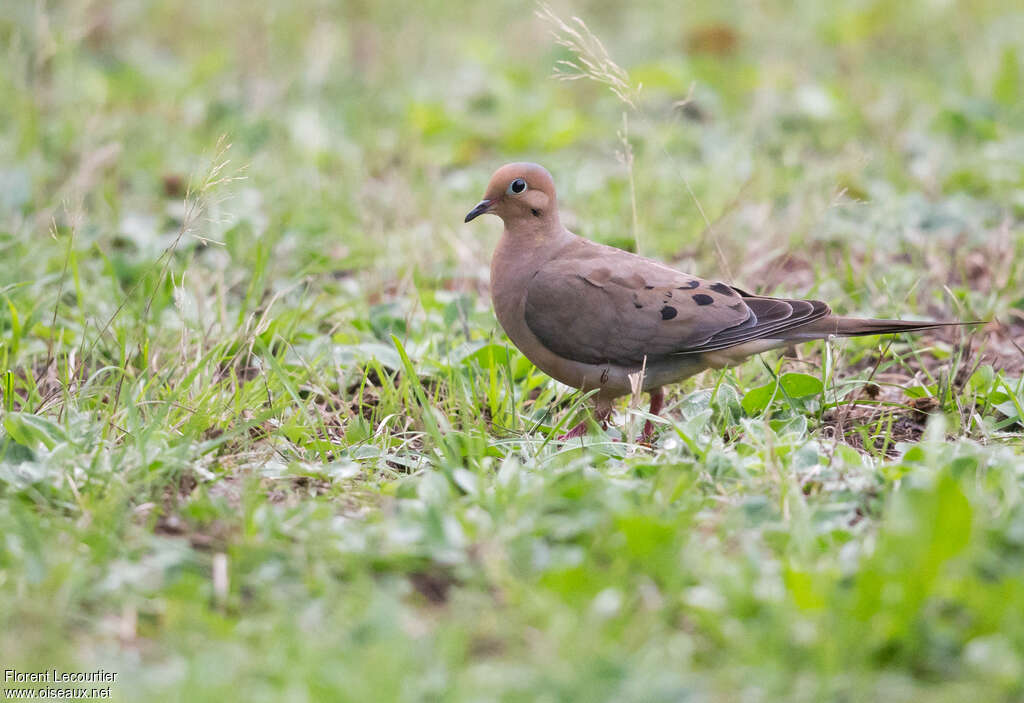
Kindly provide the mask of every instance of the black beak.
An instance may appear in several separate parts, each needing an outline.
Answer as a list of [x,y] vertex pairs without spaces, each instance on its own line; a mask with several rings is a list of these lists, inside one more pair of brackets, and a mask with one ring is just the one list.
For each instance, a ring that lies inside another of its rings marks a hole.
[[464,222],[467,223],[479,216],[489,211],[493,204],[493,200],[485,199],[479,202],[466,216]]

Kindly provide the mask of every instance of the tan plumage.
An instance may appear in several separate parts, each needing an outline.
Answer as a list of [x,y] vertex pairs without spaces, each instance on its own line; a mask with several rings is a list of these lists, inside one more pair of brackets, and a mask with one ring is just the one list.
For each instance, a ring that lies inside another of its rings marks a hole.
[[[513,343],[541,370],[565,384],[585,390],[598,390],[594,397],[599,418],[607,418],[613,399],[631,392],[630,375],[644,369],[643,390],[651,392],[651,413],[660,411],[663,385],[681,380],[700,371],[741,362],[752,354],[802,341],[831,336],[857,336],[921,330],[952,323],[845,318],[832,315],[828,305],[819,301],[755,296],[733,286],[682,273],[656,261],[578,237],[561,226],[552,176],[541,166],[528,163],[514,163],[501,167],[492,177],[483,200],[465,217],[466,223],[485,212],[500,216],[506,226],[491,261],[491,294],[497,318]],[[582,422],[566,436],[580,436],[586,429]],[[652,428],[649,422],[644,435],[649,439]]]

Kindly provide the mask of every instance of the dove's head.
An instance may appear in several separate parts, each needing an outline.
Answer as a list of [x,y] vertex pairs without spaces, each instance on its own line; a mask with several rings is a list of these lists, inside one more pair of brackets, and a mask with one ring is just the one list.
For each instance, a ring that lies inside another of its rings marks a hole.
[[500,217],[509,229],[515,223],[558,223],[558,215],[554,184],[550,173],[540,165],[532,163],[512,163],[501,167],[492,176],[483,199],[466,215],[465,222],[469,222],[482,214],[491,213]]

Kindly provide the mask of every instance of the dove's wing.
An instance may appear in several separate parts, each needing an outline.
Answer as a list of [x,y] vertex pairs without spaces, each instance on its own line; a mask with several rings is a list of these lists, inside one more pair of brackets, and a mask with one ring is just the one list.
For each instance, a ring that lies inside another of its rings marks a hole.
[[525,306],[526,324],[541,343],[559,356],[584,363],[630,365],[640,364],[645,357],[651,361],[679,354],[694,354],[722,349],[756,339],[772,338],[829,314],[829,307],[821,302],[753,296],[721,282],[712,282],[679,272],[653,260],[579,239],[542,267],[528,285]]

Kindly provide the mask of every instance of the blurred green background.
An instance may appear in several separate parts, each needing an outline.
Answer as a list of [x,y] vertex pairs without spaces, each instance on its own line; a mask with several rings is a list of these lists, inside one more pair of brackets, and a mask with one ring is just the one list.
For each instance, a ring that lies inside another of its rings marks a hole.
[[[583,35],[598,36],[637,96],[630,106],[597,81],[554,78],[559,62],[577,60],[556,23],[528,3],[6,1],[0,4],[0,639],[0,667],[23,670],[103,668],[119,672],[113,696],[125,700],[787,700],[1019,700],[1024,693],[1024,462],[1021,455],[1024,263],[1024,10],[1014,1],[557,3],[551,11]],[[691,379],[672,395],[660,442],[650,451],[602,435],[570,448],[546,440],[575,411],[579,398],[537,372],[505,342],[490,312],[486,271],[498,220],[461,224],[496,167],[513,160],[540,161],[555,175],[564,221],[573,231],[760,292],[824,298],[843,314],[1000,320],[964,345],[956,334],[885,346],[865,339]],[[779,374],[812,391],[782,398]]]

